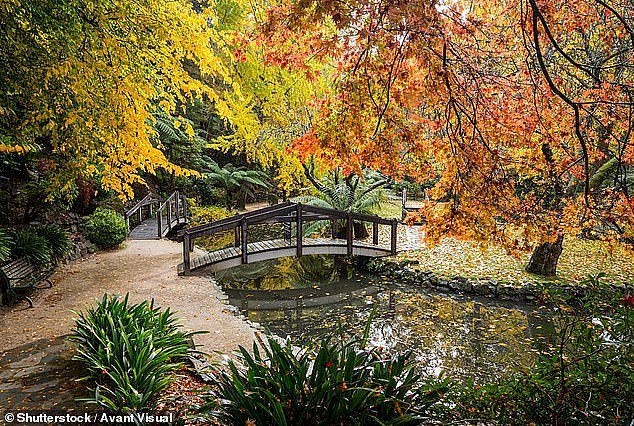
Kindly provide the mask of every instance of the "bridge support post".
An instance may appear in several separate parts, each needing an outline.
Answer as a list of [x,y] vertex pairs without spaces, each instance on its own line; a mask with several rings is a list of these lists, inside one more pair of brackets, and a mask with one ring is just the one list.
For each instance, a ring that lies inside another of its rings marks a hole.
[[247,240],[247,223],[245,218],[243,217],[240,223],[241,235],[241,262],[242,264],[246,264],[248,263]]
[[176,219],[177,223],[179,223],[180,215],[180,205],[179,207],[180,201],[180,197],[178,191],[176,191],[175,202],[175,211]]
[[296,253],[297,257],[301,257],[302,255],[303,224],[302,221],[302,204],[298,203],[296,207],[296,227],[297,231],[296,242],[297,242]]
[[183,235],[183,256],[184,274],[186,275],[190,273],[191,269],[190,251],[193,242],[188,234]]
[[378,224],[377,222],[373,222],[373,243],[374,245],[378,245]]
[[[171,231],[172,225],[172,204],[171,200],[168,200],[167,203],[167,226],[170,231]],[[162,237],[162,234],[159,236]]]
[[391,223],[391,254],[394,255],[397,253],[397,227],[398,221],[394,218]]
[[157,212],[157,216],[158,234],[158,238],[161,239],[162,237],[162,214],[160,209],[158,209]]
[[347,254],[352,256],[353,252],[353,221],[352,214],[348,212],[347,217],[347,231],[346,235],[347,239]]
[[241,229],[240,227],[236,227],[235,229],[234,227],[234,247],[240,247]]

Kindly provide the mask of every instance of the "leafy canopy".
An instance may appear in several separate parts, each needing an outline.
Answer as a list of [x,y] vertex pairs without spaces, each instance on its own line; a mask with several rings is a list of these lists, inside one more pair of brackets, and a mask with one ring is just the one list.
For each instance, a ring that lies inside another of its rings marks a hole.
[[[577,0],[454,2],[435,3],[422,0],[377,2],[362,0],[347,2],[286,0],[271,8],[262,30],[268,47],[293,70],[302,70],[318,51],[335,64],[332,91],[324,94],[310,130],[294,143],[296,151],[307,158],[314,155],[332,166],[359,173],[366,166],[394,175],[411,175],[422,181],[441,176],[430,193],[433,199],[450,200],[442,205],[429,204],[423,212],[428,224],[426,238],[432,243],[447,235],[476,240],[495,240],[513,249],[529,248],[537,242],[553,241],[563,233],[577,233],[582,229],[599,229],[607,236],[630,236],[632,227],[631,170],[634,161],[632,103],[634,48],[631,3],[620,0]],[[613,164],[593,188],[589,181],[610,160]],[[285,42],[297,38],[305,42],[298,47]]]
[[76,178],[100,178],[103,189],[114,190],[124,196],[133,196],[131,184],[142,181],[139,171],[154,173],[159,167],[182,174],[186,171],[168,162],[163,152],[150,142],[155,132],[151,124],[152,112],[173,112],[177,106],[202,96],[216,102],[216,108],[223,112],[223,106],[212,91],[197,76],[213,81],[225,81],[227,73],[211,46],[221,51],[222,43],[209,25],[215,19],[212,8],[195,11],[188,1],[128,0],[100,1],[66,0],[59,1],[39,0],[28,2],[1,0],[0,19],[4,24],[0,35],[0,60],[4,65],[0,77],[0,152],[40,151],[49,161],[48,174],[49,192],[54,196],[74,196]]

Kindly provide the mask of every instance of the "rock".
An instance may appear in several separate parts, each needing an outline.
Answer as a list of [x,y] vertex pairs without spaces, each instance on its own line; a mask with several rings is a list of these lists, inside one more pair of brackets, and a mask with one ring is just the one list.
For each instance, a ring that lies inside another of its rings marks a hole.
[[514,300],[518,298],[517,289],[509,285],[503,284],[499,284],[497,287],[497,295],[500,299],[507,300]]
[[473,285],[473,292],[478,295],[484,296],[488,296],[492,294],[491,287],[491,285],[487,283],[478,283]]

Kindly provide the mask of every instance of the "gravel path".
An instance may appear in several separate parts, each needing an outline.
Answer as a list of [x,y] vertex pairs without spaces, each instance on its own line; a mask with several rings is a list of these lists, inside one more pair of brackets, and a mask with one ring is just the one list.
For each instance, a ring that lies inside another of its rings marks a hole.
[[186,329],[208,331],[207,334],[196,335],[194,339],[199,349],[207,353],[219,352],[229,353],[240,345],[250,345],[254,337],[253,329],[246,323],[232,314],[225,304],[218,299],[223,295],[209,278],[193,276],[189,277],[177,277],[176,266],[181,258],[181,245],[167,240],[126,241],[125,249],[99,253],[88,258],[61,267],[52,278],[54,285],[51,289],[37,290],[33,293],[34,309],[24,309],[28,305],[22,302],[11,308],[0,307],[0,356],[12,349],[44,338],[51,339],[70,333],[74,324],[72,310],[81,310],[102,297],[105,292],[112,294],[130,294],[130,300],[134,302],[154,298],[156,306],[169,307],[175,311]]

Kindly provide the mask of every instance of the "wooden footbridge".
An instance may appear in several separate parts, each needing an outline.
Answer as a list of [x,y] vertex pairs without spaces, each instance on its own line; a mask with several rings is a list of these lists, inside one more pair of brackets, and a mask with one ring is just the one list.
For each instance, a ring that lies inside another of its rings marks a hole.
[[159,196],[151,192],[131,208],[125,212],[125,217],[129,231],[129,238],[138,240],[147,239],[160,239],[164,237],[174,229],[187,223],[187,203],[185,197],[176,190],[166,200],[162,200]]
[[[243,264],[283,257],[319,254],[354,255],[373,257],[387,256],[397,253],[397,220],[381,218],[377,216],[346,212],[296,203],[287,202],[240,215],[181,230],[178,234],[183,240],[183,263],[178,266],[179,274],[188,274],[197,269],[205,268],[214,272]],[[233,231],[234,235],[231,246],[203,254],[195,258],[191,257],[196,239]],[[281,238],[262,241],[250,241],[249,228],[258,225],[271,225],[282,224],[283,234]],[[311,224],[318,221],[328,225],[330,236],[317,238],[312,235],[304,235]],[[360,230],[362,224],[371,224],[372,231],[367,240],[359,239],[360,235],[355,235],[355,229]],[[389,226],[389,242],[381,244],[379,236],[379,226]]]

